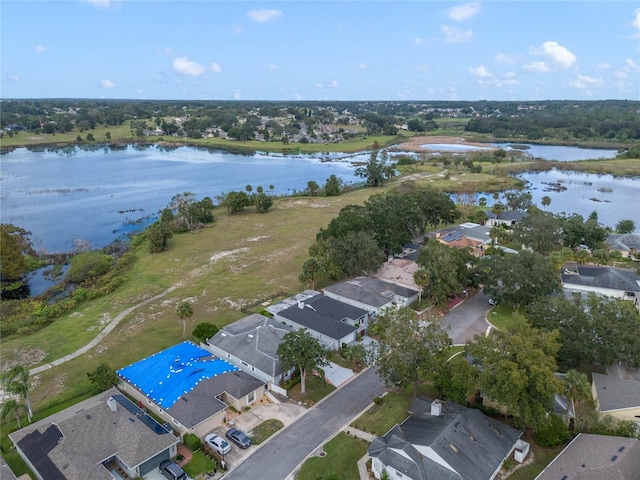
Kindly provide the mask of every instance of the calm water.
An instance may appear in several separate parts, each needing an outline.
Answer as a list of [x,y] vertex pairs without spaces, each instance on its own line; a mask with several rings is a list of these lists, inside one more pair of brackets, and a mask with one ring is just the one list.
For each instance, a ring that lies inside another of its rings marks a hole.
[[323,156],[290,157],[264,154],[243,155],[185,147],[168,150],[152,146],[144,148],[130,146],[123,150],[100,149],[96,151],[83,151],[76,148],[36,152],[20,149],[0,156],[1,223],[11,223],[31,231],[33,244],[50,252],[64,252],[73,250],[75,239],[88,240],[93,248],[103,247],[119,236],[140,227],[137,222],[148,223],[150,217],[166,206],[175,194],[190,191],[199,199],[209,195],[212,199],[225,192],[243,190],[248,183],[255,189],[260,184],[268,194],[270,185],[274,186],[274,194],[286,194],[306,188],[307,182],[314,179],[321,186],[332,173],[348,183],[356,181],[350,161],[366,161],[369,155],[347,156],[332,155],[333,162],[323,162]]

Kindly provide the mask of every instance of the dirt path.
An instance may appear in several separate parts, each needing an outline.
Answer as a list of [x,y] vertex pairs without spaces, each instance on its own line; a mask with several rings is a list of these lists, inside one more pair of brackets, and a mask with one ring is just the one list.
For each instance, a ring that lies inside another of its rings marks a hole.
[[163,297],[182,286],[181,284],[176,284],[157,295],[147,299],[137,304],[122,311],[92,340],[87,344],[75,351],[61,358],[34,368],[29,371],[30,375],[35,375],[42,372],[71,360],[89,351],[97,345],[128,315],[139,308],[155,301]]

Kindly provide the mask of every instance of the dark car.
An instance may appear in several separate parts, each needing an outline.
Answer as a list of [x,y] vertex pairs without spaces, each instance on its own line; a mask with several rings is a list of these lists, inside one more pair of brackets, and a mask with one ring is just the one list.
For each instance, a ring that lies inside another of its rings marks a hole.
[[251,439],[243,432],[235,428],[230,428],[226,433],[226,437],[241,448],[246,449],[251,445]]
[[164,460],[159,466],[160,471],[167,479],[172,480],[187,480],[188,478],[185,472],[174,462],[170,460]]

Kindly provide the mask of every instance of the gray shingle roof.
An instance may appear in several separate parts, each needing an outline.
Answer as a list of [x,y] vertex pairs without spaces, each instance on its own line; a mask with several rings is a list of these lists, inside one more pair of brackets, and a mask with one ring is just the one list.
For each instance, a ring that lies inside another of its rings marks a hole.
[[[73,480],[102,479],[108,480],[112,478],[101,462],[115,455],[129,465],[135,467],[179,442],[178,438],[162,428],[139,408],[116,389],[113,388],[11,434],[10,437],[33,463],[44,470],[44,478]],[[116,401],[116,412],[112,411],[106,402],[112,396]]]
[[633,380],[628,380],[593,372],[592,377],[595,386],[601,412],[630,408],[640,408],[640,382]]
[[[465,408],[452,402],[444,402],[441,415],[430,415],[431,400],[421,397],[410,406],[411,415],[399,426],[397,425],[384,436],[373,442],[368,450],[371,457],[378,457],[385,465],[398,466],[414,473],[413,479],[433,478],[479,479],[490,479],[497,468],[511,451],[522,432],[487,417],[478,410]],[[420,454],[419,449],[430,447],[453,471]],[[391,449],[401,447],[407,456],[399,456]],[[436,467],[446,471],[433,477]]]
[[308,299],[302,304],[304,308],[299,308],[299,305],[294,305],[279,312],[279,315],[302,326],[320,333],[336,340],[340,340],[351,333],[357,330],[356,327],[344,322],[343,319],[357,320],[368,314],[366,310],[351,306],[331,298],[319,294]]
[[340,282],[325,288],[324,290],[339,296],[359,302],[363,304],[378,308],[382,307],[391,303],[395,295],[402,297],[408,298],[417,294],[416,290],[401,286],[372,277],[361,276],[342,282]]
[[294,329],[259,314],[253,314],[238,321],[226,326],[207,342],[273,377],[282,374],[284,369],[276,352],[283,336]]
[[625,251],[629,251],[632,249],[640,250],[640,235],[636,234],[609,234],[605,242],[610,248],[614,250]]
[[567,480],[638,480],[640,476],[640,441],[636,438],[619,437],[580,433],[536,478],[536,480],[559,480],[563,478]]
[[562,283],[570,285],[578,285],[589,286],[599,288],[616,289],[614,290],[640,292],[640,276],[628,269],[622,269],[606,266],[577,265],[578,275],[572,274],[562,274]]

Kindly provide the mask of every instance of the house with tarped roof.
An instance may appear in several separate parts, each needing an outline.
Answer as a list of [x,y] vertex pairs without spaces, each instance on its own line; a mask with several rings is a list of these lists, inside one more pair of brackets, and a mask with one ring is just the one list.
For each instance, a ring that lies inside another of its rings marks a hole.
[[181,435],[189,432],[201,437],[226,421],[226,408],[231,405],[239,411],[262,398],[266,389],[264,382],[191,342],[186,341],[155,354],[117,371],[120,389],[139,401],[140,406],[148,409],[167,422],[170,427]]
[[522,432],[488,417],[478,410],[464,407],[453,402],[433,401],[424,397],[418,397],[412,403],[409,410],[410,416],[401,424],[397,424],[383,436],[376,439],[369,446],[368,453],[372,460],[372,471],[376,479],[380,479],[385,471],[389,477],[416,480],[440,479],[445,480],[491,480],[497,476],[505,460],[518,449],[524,449],[528,452],[528,444],[520,440]]
[[142,409],[115,388],[106,391],[25,427],[9,435],[18,452],[39,480],[112,480],[116,478],[141,478],[150,472],[157,470],[160,463],[175,456],[180,439],[168,429],[158,423]]

